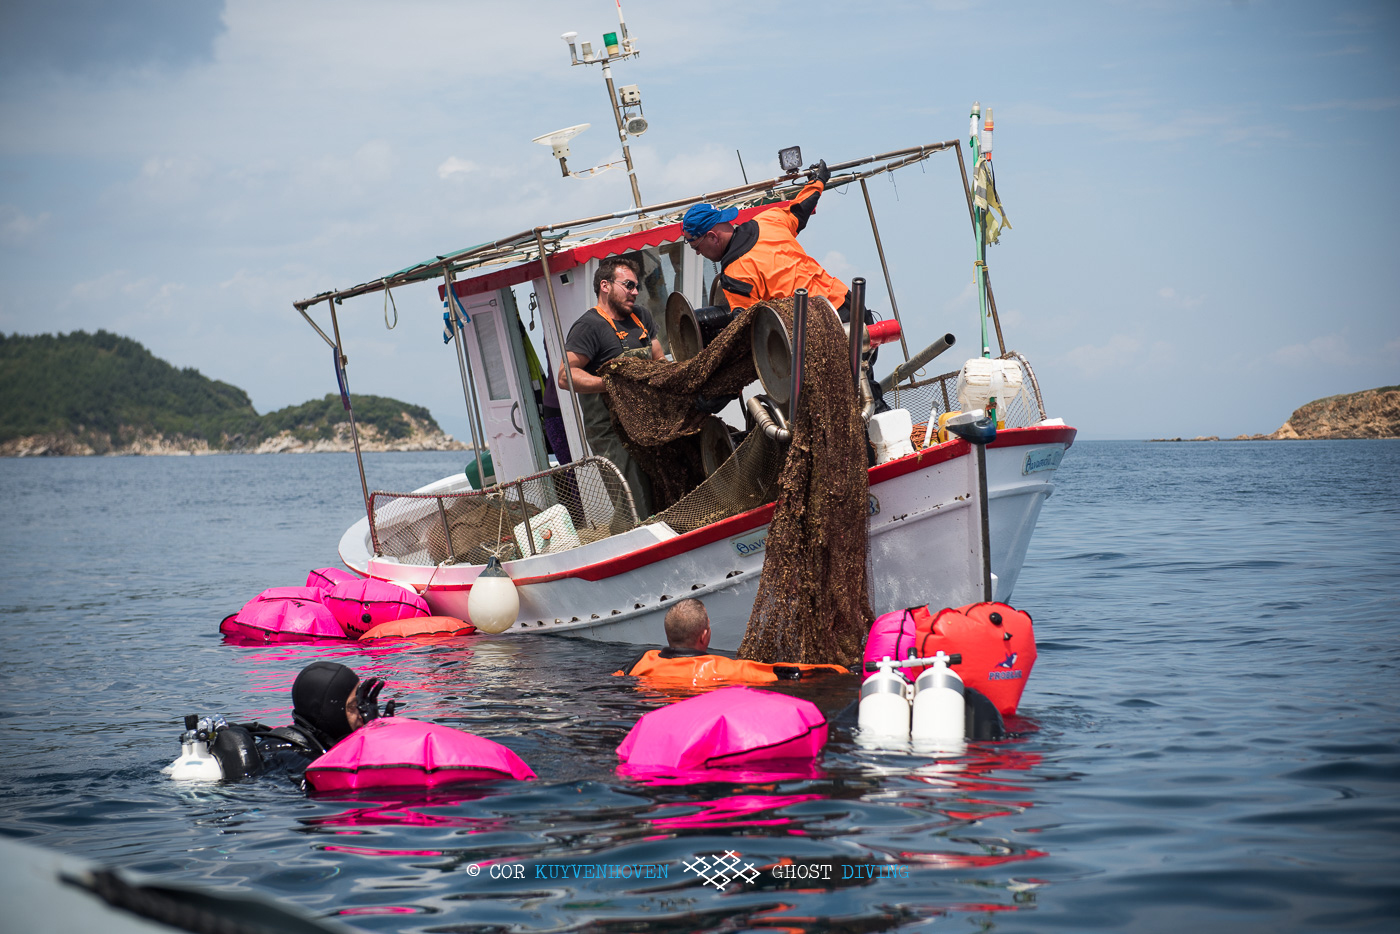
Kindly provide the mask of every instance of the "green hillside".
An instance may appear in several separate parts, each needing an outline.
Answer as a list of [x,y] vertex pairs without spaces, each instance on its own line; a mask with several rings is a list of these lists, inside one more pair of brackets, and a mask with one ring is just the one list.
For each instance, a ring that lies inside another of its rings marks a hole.
[[[79,331],[64,335],[0,335],[0,443],[33,435],[71,435],[101,451],[123,444],[142,434],[205,440],[214,449],[237,450],[251,447],[285,430],[302,440],[333,437],[336,423],[348,421],[337,394],[260,416],[243,389],[204,376],[192,368],[179,369],[158,358],[134,340],[100,330],[94,334]],[[412,431],[404,412],[428,430],[439,430],[427,409],[383,397],[354,395],[355,416],[360,425],[373,425],[388,439],[404,438]]]

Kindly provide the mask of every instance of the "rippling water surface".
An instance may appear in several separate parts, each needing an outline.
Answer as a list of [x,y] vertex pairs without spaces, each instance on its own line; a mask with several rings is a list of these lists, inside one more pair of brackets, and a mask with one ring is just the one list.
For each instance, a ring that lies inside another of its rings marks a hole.
[[[400,648],[224,646],[217,621],[264,587],[301,583],[308,568],[336,563],[337,538],[357,514],[358,484],[350,456],[0,460],[0,495],[7,504],[0,627],[0,833],[167,879],[268,895],[372,931],[583,931],[1186,930],[1395,931],[1400,920],[1400,718],[1400,442],[1157,444],[1079,442],[1067,455],[1012,602],[1034,615],[1041,656],[1022,703],[1017,736],[945,761],[861,750],[838,724],[815,775],[653,786],[618,775],[614,750],[638,716],[665,701],[609,674],[635,649],[545,637],[482,637]],[[540,777],[412,798],[308,799],[282,777],[190,790],[158,774],[177,753],[181,715],[196,711],[285,723],[294,673],[319,656],[386,678],[410,715],[459,726],[511,746]],[[733,850],[753,864],[831,865],[831,881],[776,880],[770,871],[719,891],[682,868],[695,857]],[[405,490],[461,468],[452,454],[369,455],[371,485]],[[834,716],[858,695],[855,675],[794,688]],[[664,865],[667,878],[574,878],[575,867]],[[491,879],[490,866],[524,866],[524,879]]]

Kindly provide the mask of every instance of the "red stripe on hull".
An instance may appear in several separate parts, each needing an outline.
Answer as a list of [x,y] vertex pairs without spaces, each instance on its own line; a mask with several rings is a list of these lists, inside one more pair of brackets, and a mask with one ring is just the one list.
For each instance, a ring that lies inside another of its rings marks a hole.
[[[594,582],[617,576],[770,523],[776,504],[767,504],[701,528],[632,552],[568,571],[516,580],[517,586],[548,582],[572,577]],[[871,468],[869,474],[871,487],[902,476],[964,456],[972,449],[968,442],[957,440],[925,449],[912,455]],[[1075,428],[1056,426],[1003,429],[989,447],[1000,448],[1055,443],[1071,446],[1077,433]],[[449,585],[434,589],[446,590],[470,589],[470,585]]]

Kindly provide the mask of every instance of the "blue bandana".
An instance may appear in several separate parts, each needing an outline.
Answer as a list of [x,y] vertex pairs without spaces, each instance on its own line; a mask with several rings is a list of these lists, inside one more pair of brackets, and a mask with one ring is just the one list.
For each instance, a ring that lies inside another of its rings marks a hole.
[[737,216],[739,209],[732,207],[720,210],[709,204],[702,203],[693,206],[687,210],[682,219],[682,230],[687,239],[693,239],[703,235],[713,228],[717,223],[733,221]]

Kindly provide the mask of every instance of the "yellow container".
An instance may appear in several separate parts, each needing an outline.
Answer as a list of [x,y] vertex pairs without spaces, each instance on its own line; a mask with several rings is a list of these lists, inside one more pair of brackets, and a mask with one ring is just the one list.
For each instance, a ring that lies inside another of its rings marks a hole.
[[949,436],[946,427],[946,423],[950,419],[963,413],[959,411],[954,411],[941,414],[938,419],[937,436],[937,442],[942,443],[947,441]]

